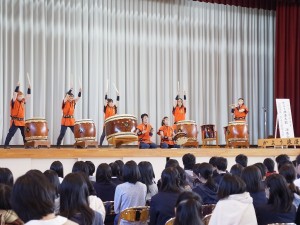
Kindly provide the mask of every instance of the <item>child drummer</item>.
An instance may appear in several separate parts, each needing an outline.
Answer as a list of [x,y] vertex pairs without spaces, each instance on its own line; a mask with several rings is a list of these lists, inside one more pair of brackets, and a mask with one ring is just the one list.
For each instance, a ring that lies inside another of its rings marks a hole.
[[12,138],[18,129],[20,129],[22,137],[23,137],[23,141],[25,144],[25,130],[24,132],[25,122],[24,118],[25,116],[25,107],[26,101],[30,98],[31,94],[31,87],[30,83],[29,83],[26,96],[24,96],[23,92],[20,91],[20,82],[18,82],[13,95],[10,106],[10,116],[11,118],[10,123],[10,127],[9,131],[5,140],[4,148],[7,149],[9,148],[9,144]]
[[137,126],[136,131],[136,135],[138,136],[139,146],[140,149],[146,149],[150,148],[152,149],[157,148],[157,145],[151,141],[151,137],[153,136],[153,130],[152,126],[148,123],[148,114],[145,113],[141,115],[142,123]]
[[238,104],[236,105],[231,105],[232,108],[231,111],[234,115],[234,120],[237,121],[245,121],[246,117],[248,113],[249,112],[247,107],[246,107],[244,103],[244,99],[243,98],[239,98],[238,100]]
[[186,112],[185,101],[186,103],[186,94],[184,90],[184,99],[180,98],[179,95],[179,91],[175,99],[176,102],[174,106],[172,111],[174,118],[174,124],[175,124],[179,121],[185,120]]
[[174,129],[170,126],[169,125],[169,121],[168,117],[164,117],[161,124],[162,125],[159,129],[159,130],[157,134],[161,136],[161,142],[160,147],[163,148],[180,148],[180,146],[176,144],[175,143],[173,139],[174,139]]
[[66,132],[67,128],[69,127],[74,134],[74,126],[75,122],[74,113],[76,103],[80,100],[81,96],[81,87],[79,90],[78,97],[76,98],[74,98],[74,94],[72,93],[73,89],[71,88],[66,94],[64,99],[62,103],[62,107],[63,115],[61,121],[61,127],[60,134],[57,140],[57,147],[59,148]]

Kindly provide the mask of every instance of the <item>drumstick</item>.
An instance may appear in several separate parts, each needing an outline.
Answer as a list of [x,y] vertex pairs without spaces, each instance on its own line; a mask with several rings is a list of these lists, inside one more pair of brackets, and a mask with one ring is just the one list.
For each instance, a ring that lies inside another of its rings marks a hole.
[[177,90],[179,93],[180,85],[178,80],[177,86]]
[[108,78],[106,81],[106,94],[108,92],[109,82]]
[[118,88],[117,90],[116,86],[114,82],[113,85],[117,93],[119,93]]
[[27,77],[29,85],[30,87],[31,85],[29,75],[28,71],[27,73]]

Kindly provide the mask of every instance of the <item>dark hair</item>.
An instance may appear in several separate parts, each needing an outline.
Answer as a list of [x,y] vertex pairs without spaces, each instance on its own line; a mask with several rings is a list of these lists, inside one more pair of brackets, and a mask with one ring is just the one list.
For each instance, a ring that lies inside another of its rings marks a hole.
[[141,115],[141,116],[142,121],[145,116],[149,117],[148,114],[144,113]]
[[193,192],[182,192],[179,196],[176,203],[176,214],[175,218],[174,225],[203,225],[203,223],[201,219],[202,217],[202,202],[201,198],[197,193]]
[[300,191],[298,187],[294,184],[294,180],[295,180],[297,175],[296,170],[293,164],[287,163],[283,165],[282,165],[279,171],[279,174],[283,176],[288,184],[289,188],[292,192],[297,194],[300,195]]
[[247,156],[243,154],[240,154],[236,156],[235,161],[238,165],[239,164],[244,167],[247,167],[248,162],[248,158]]
[[221,180],[220,183],[218,191],[218,195],[219,199],[222,199],[228,197],[229,195],[236,194],[240,194],[245,192],[246,190],[246,185],[243,180],[239,177],[234,175],[228,174],[224,174],[224,175]]
[[266,172],[267,172],[265,165],[262,163],[255,163],[254,166],[255,166],[259,169],[261,173],[262,179],[266,176]]
[[200,163],[202,164],[196,163],[193,169],[193,172],[198,176],[200,176],[206,180],[208,181],[203,185],[206,186],[215,192],[217,191],[217,185],[216,185],[212,176],[213,176],[213,166],[211,164],[207,163]]
[[209,163],[210,164],[214,167],[216,167],[216,162],[218,158],[219,157],[214,156],[210,158]]
[[138,167],[135,161],[131,160],[131,161],[126,162],[123,169],[123,178],[124,182],[127,182],[135,184],[136,182],[140,180],[141,175]]
[[165,192],[177,192],[177,193],[181,191],[181,189],[179,185],[180,183],[179,173],[177,169],[173,167],[170,167],[163,170],[161,176],[161,181],[160,190],[158,191]]
[[227,163],[228,163],[226,158],[222,157],[218,157],[216,161],[216,165],[217,169],[222,171],[226,171],[227,167]]
[[175,159],[169,159],[166,163],[165,168],[174,167],[175,167],[179,166],[179,162]]
[[105,101],[107,101],[107,103],[113,102],[113,99],[109,98]]
[[51,170],[52,170],[56,172],[59,177],[63,178],[64,176],[63,164],[59,161],[55,161],[51,164],[50,169]]
[[286,154],[281,154],[279,155],[275,158],[275,159],[277,163],[278,171],[282,165],[288,162],[290,162],[290,157]]
[[146,161],[143,161],[138,164],[138,167],[141,175],[140,180],[143,183],[147,186],[147,193],[150,193],[149,186],[153,184],[153,180],[155,177],[155,176],[152,165],[150,162]]
[[6,168],[0,168],[0,184],[5,184],[11,186],[13,186],[14,180],[13,175],[10,169]]
[[112,170],[110,166],[106,163],[101,163],[98,167],[96,173],[96,182],[105,182],[110,183],[111,181],[112,174]]
[[88,176],[87,174],[86,176],[86,174],[82,172],[77,172],[80,173],[86,183],[88,187],[89,195],[93,195],[96,196],[97,194],[93,185],[91,181]]
[[294,196],[288,187],[285,179],[282,175],[278,174],[272,174],[266,178],[266,185],[269,189],[269,195],[268,204],[272,205],[273,209],[274,210],[278,212],[288,212],[291,210],[293,203]]
[[94,174],[95,170],[95,166],[93,162],[89,161],[85,161],[86,165],[88,166],[89,172],[89,176],[92,176]]
[[89,168],[87,164],[83,161],[78,161],[76,162],[75,162],[72,169],[72,173],[81,172],[87,175],[88,177],[89,175]]
[[246,190],[251,193],[255,193],[264,190],[263,186],[262,185],[262,176],[260,171],[259,168],[253,165],[245,168],[244,169],[241,176],[242,180],[245,182],[246,186]]
[[296,162],[297,167],[299,164],[300,166],[300,153],[296,158],[295,160]]
[[90,225],[92,224],[95,214],[93,210],[89,206],[89,201],[88,199],[89,195],[88,186],[83,176],[83,173],[71,173],[66,176],[61,184],[60,189],[60,215],[61,215],[70,219],[75,216],[79,212],[80,212],[83,224]]
[[230,174],[235,175],[241,177],[242,172],[244,168],[243,166],[237,163],[238,164],[233,165],[230,170]]
[[241,98],[241,97],[237,100],[243,100],[244,102],[244,98]]
[[1,182],[0,187],[0,210],[8,210],[12,209],[10,202],[11,195],[12,189],[12,187],[6,184],[2,184]]
[[11,204],[12,208],[17,214],[25,223],[31,220],[39,220],[45,216],[54,213],[54,207],[55,191],[53,187],[49,182],[45,176],[45,175],[40,172],[36,171],[29,171],[24,175],[18,178],[15,183],[13,187],[11,198]]
[[164,120],[168,118],[166,115],[165,117],[163,117],[161,124],[161,126],[164,126],[165,124]]
[[112,175],[113,176],[119,177],[121,174],[119,165],[115,162],[111,163],[108,165],[111,167]]
[[60,182],[58,176],[56,172],[52,170],[46,170],[44,173],[45,176],[48,180],[53,186],[55,190],[56,196],[57,198],[59,195],[59,190]]
[[116,160],[115,163],[117,163],[119,165],[120,173],[119,177],[117,177],[121,180],[123,180],[122,175],[123,174],[124,162],[121,160]]
[[187,178],[185,170],[182,167],[178,166],[176,168],[178,172],[179,176],[179,186],[183,188],[184,190],[185,188],[185,187],[189,186],[188,181],[187,183]]
[[263,164],[264,164],[268,171],[269,172],[274,172],[275,162],[270,158],[266,158],[265,160],[264,158]]
[[194,155],[190,153],[186,153],[188,154],[183,155],[182,159],[185,171],[186,170],[192,170],[196,162],[196,159]]

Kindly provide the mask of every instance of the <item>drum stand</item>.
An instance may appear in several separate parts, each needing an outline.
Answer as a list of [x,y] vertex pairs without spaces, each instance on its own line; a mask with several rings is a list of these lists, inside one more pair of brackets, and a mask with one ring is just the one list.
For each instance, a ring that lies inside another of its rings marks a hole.
[[50,148],[50,141],[46,140],[33,140],[25,142],[25,148],[39,148],[41,146],[47,146],[45,147]]
[[249,141],[226,141],[226,145],[227,143],[226,147],[229,148],[244,147],[250,148],[249,147]]
[[93,147],[97,148],[98,146],[98,142],[94,140],[83,140],[81,141],[77,141],[74,143],[74,147],[77,148],[84,148]]

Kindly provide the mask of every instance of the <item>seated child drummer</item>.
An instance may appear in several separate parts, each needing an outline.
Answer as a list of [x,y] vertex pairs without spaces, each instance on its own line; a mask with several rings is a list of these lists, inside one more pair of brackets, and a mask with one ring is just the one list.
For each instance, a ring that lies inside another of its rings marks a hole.
[[175,143],[173,139],[174,139],[174,131],[173,127],[169,126],[169,121],[168,117],[163,117],[161,125],[162,125],[159,129],[158,133],[157,134],[161,136],[161,142],[160,147],[163,148],[180,148],[180,146],[176,144]]

